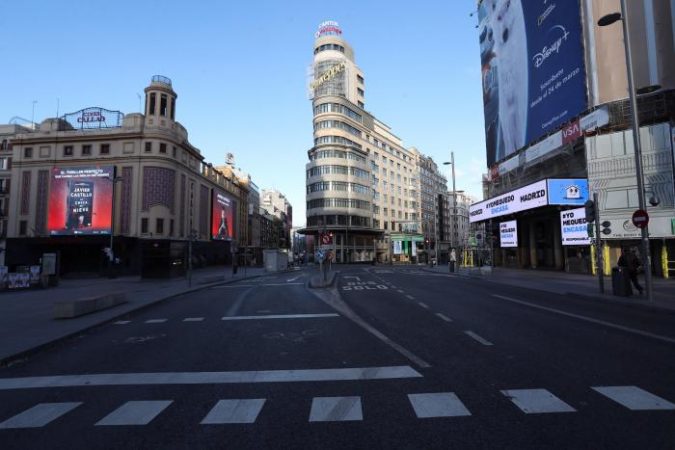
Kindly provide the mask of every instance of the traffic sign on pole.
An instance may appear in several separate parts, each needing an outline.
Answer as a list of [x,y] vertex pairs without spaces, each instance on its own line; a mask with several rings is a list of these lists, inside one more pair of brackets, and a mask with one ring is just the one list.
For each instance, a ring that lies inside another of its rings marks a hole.
[[645,210],[639,209],[633,213],[632,218],[632,223],[637,227],[643,229],[648,225],[649,221],[649,215]]

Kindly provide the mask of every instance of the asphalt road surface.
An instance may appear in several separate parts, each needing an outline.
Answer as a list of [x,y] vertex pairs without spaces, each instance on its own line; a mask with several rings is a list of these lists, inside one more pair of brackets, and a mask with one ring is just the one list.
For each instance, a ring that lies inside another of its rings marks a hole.
[[335,289],[311,290],[306,287],[311,269],[247,280],[178,297],[97,328],[0,370],[0,449],[190,448],[275,449],[369,448],[374,449],[484,448],[675,449],[675,314],[648,311],[430,272],[416,267],[342,266]]

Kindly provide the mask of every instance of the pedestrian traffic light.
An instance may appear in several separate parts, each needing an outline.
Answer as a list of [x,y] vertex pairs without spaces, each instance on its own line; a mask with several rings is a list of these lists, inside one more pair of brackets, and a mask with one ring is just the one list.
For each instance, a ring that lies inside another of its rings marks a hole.
[[586,220],[588,223],[592,223],[595,221],[596,213],[596,206],[594,201],[593,200],[589,200],[584,204]]
[[607,235],[611,234],[611,222],[609,221],[603,221],[601,224],[602,228],[601,232],[605,235]]

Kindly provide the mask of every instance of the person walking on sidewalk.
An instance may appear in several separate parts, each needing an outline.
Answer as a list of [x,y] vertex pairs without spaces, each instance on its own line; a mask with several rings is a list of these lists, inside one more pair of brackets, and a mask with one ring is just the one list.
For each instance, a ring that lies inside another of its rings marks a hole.
[[454,248],[453,248],[450,253],[449,264],[449,272],[453,273],[455,272],[456,258],[456,253]]
[[619,267],[630,280],[633,285],[638,291],[641,296],[643,292],[643,287],[639,283],[637,277],[640,264],[639,258],[637,256],[634,251],[627,251],[626,249],[622,249],[622,252],[617,264]]

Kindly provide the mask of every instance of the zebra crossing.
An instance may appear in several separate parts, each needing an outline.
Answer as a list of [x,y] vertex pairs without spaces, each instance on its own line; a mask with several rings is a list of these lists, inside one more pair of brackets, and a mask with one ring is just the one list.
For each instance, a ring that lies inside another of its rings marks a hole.
[[[306,419],[308,423],[321,422],[349,422],[366,420],[370,418],[386,416],[387,410],[369,410],[364,420],[363,405],[369,401],[358,396],[314,397]],[[98,420],[92,418],[92,425],[98,427],[123,426],[146,426],[174,405],[174,400],[159,400],[127,401]],[[418,419],[467,417],[473,415],[469,407],[453,392],[408,393],[407,398],[410,409]],[[254,424],[269,402],[266,398],[244,398],[240,399],[219,399],[199,423],[203,425]],[[675,411],[675,404],[637,386],[595,386],[588,391],[597,394],[631,411]],[[59,419],[83,405],[81,401],[39,403],[0,422],[0,430],[38,428],[46,427],[51,424],[57,425]],[[576,413],[576,409],[546,389],[526,389],[500,390],[502,396],[513,404],[514,411],[529,414]]]

